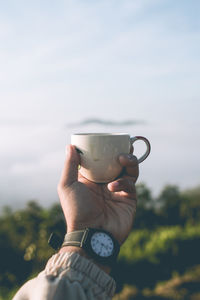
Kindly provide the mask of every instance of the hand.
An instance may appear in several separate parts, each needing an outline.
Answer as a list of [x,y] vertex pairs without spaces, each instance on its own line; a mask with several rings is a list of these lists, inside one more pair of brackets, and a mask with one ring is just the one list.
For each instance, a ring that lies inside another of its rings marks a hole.
[[122,175],[114,181],[108,184],[99,184],[91,182],[82,176],[78,171],[78,166],[80,163],[80,157],[74,146],[70,145],[67,148],[67,152],[66,159],[60,181],[58,185],[58,192],[61,204],[65,217],[67,225],[67,232],[83,229],[86,227],[100,228],[108,231],[122,244],[128,236],[132,228],[134,218],[136,210],[136,196],[135,183],[138,177],[139,172],[137,158],[131,154],[124,154],[119,156],[119,161],[123,168]]

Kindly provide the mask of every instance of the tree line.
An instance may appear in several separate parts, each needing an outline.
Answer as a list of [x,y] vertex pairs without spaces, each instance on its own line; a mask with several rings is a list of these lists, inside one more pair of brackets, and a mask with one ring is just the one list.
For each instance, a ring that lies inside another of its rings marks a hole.
[[[54,252],[48,245],[47,241],[51,232],[57,232],[61,237],[65,234],[66,226],[61,208],[59,203],[55,204],[48,208],[44,208],[36,201],[29,201],[25,208],[13,211],[11,207],[7,206],[2,209],[0,217],[0,299],[5,299],[10,292],[14,293],[16,288],[18,288],[23,282],[43,269],[48,259]],[[147,258],[142,255],[145,253],[144,242],[148,245],[150,235],[154,241],[153,233],[158,231],[162,227],[170,227],[177,226],[182,227],[191,225],[192,226],[199,224],[200,216],[200,186],[189,190],[181,191],[178,186],[174,185],[165,186],[157,197],[153,197],[151,189],[145,183],[137,185],[137,189],[138,201],[136,217],[134,222],[135,236],[133,231],[131,240],[133,245],[142,245],[139,251],[142,253],[140,258],[135,254],[131,254],[137,261],[137,267],[144,263]],[[126,246],[122,252],[122,257],[128,261]],[[128,267],[121,259],[121,270]],[[177,232],[176,239],[180,236],[179,229],[173,229],[172,232]],[[163,242],[164,232],[160,238],[160,246]],[[188,229],[188,234],[187,238],[193,233]],[[148,253],[147,257],[150,257]]]

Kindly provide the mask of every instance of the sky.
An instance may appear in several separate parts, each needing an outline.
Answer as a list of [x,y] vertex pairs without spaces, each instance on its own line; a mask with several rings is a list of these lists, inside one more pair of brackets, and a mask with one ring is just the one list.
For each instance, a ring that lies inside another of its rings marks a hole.
[[[131,136],[144,135],[150,140],[152,147],[151,155],[140,166],[140,177],[138,182],[145,182],[157,195],[166,184],[176,184],[182,189],[192,188],[200,184],[200,83],[200,2],[196,0],[114,0],[76,0],[42,1],[8,0],[0,3],[0,182],[0,207],[7,204],[16,207],[22,206],[29,200],[36,199],[43,205],[47,206],[58,200],[56,189],[63,164],[66,144],[70,143],[70,134],[76,132],[128,132]],[[138,155],[144,150],[139,142],[135,150]],[[127,121],[131,121],[129,125],[122,125]]]

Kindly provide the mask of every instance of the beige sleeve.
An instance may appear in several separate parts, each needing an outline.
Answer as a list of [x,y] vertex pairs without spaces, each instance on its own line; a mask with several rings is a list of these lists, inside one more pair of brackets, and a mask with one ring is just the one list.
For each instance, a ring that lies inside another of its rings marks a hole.
[[113,297],[115,290],[115,284],[114,280],[91,261],[81,256],[77,253],[71,253],[68,252],[64,253],[59,253],[52,256],[49,260],[44,271],[43,271],[35,278],[29,281],[23,285],[12,300],[78,300],[94,300],[92,299],[99,300],[110,299]]

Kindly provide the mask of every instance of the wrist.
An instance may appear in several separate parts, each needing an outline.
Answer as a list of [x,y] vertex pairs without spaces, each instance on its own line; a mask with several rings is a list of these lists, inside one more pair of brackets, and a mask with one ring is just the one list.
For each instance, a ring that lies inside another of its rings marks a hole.
[[95,260],[95,259],[89,256],[84,249],[79,247],[73,246],[66,246],[62,247],[59,251],[59,253],[74,252],[78,253],[79,255],[84,257],[90,260],[95,264],[101,269],[108,274],[111,272],[111,267],[106,265],[103,265],[96,261]]

